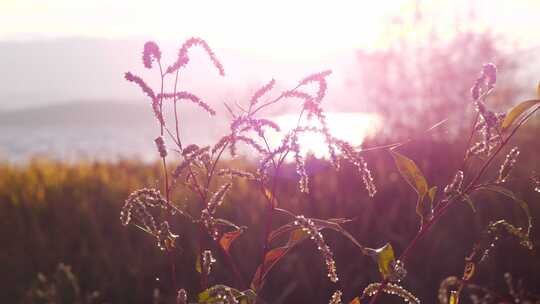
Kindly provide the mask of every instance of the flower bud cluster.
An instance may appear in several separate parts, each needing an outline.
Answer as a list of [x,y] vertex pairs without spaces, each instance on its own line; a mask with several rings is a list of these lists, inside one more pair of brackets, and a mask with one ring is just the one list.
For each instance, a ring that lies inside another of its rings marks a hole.
[[317,248],[321,253],[325,261],[329,279],[334,283],[338,281],[338,277],[334,259],[332,251],[326,243],[324,239],[322,234],[311,219],[305,217],[301,215],[296,217],[296,219],[293,223],[294,225],[299,227],[308,235],[311,240],[315,242]]
[[212,266],[215,264],[216,260],[213,256],[211,251],[209,250],[205,250],[202,255],[202,272],[207,275],[211,274]]
[[206,208],[202,210],[200,218],[201,221],[215,241],[219,238],[219,232],[217,228],[216,221],[214,217],[214,214],[218,206],[220,206],[222,203],[226,193],[231,189],[232,183],[228,182],[220,187],[214,194],[207,204]]
[[447,185],[444,189],[444,192],[447,196],[461,192],[461,189],[464,177],[463,171],[459,170],[460,171],[457,171],[451,183]]
[[[420,304],[420,300],[417,297],[407,290],[400,286],[392,283],[388,283],[383,287],[382,291],[386,293],[391,295],[395,295],[401,297],[403,301],[407,303]],[[363,292],[363,296],[373,296],[378,292],[381,287],[381,283],[372,283],[365,288]]]
[[177,294],[176,304],[187,304],[187,293],[185,289],[180,289]]
[[507,181],[509,174],[515,165],[515,164],[520,153],[519,149],[515,146],[506,156],[505,160],[501,166],[499,170],[499,174],[497,179],[496,182],[499,183],[503,183]]
[[342,304],[342,291],[340,290],[336,290],[338,291],[335,291],[331,298],[329,302],[329,304]]
[[160,157],[165,158],[167,155],[167,149],[165,143],[165,142],[162,136],[158,136],[154,141],[157,147]]
[[163,221],[158,224],[150,211],[150,208],[159,208],[174,211],[169,202],[162,197],[159,191],[160,190],[143,188],[130,194],[123,207],[120,214],[120,218],[123,225],[127,225],[134,220],[140,224],[149,232],[156,237],[158,247],[162,250],[169,250],[174,247],[174,243],[178,235],[171,233],[168,221]]
[[229,287],[222,285],[214,285],[216,286],[212,286],[209,290],[209,294],[210,298],[216,298],[218,301],[215,303],[232,304],[238,304],[239,302],[234,295],[232,289]]

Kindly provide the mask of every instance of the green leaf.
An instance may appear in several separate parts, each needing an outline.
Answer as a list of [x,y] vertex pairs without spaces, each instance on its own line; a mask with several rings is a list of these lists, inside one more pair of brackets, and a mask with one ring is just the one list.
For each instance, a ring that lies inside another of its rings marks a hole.
[[379,271],[384,279],[386,279],[392,274],[392,270],[390,266],[390,262],[395,261],[395,257],[393,249],[389,242],[382,247],[378,249],[368,249],[370,252],[370,254],[377,263],[378,265]]
[[457,291],[451,291],[450,297],[448,303],[451,304],[458,304],[459,298]]
[[395,151],[391,150],[391,153],[394,159],[397,168],[404,179],[414,188],[418,195],[418,198],[416,208],[416,213],[420,216],[421,222],[422,226],[424,222],[424,216],[427,211],[424,205],[424,199],[428,191],[428,184],[424,176],[413,160],[406,157]]
[[471,208],[473,212],[476,212],[476,209],[474,203],[471,198],[468,194],[463,194],[463,201],[467,203]]
[[430,188],[428,192],[428,195],[430,199],[431,203],[433,203],[435,199],[437,191],[437,186],[434,186]]
[[523,101],[511,109],[507,114],[501,125],[501,131],[504,131],[510,127],[515,120],[532,107],[540,103],[540,99],[535,99],[531,100]]
[[393,157],[396,165],[400,173],[405,180],[413,187],[420,197],[424,197],[428,191],[428,185],[426,180],[424,176],[413,160],[406,157],[395,151],[391,151]]
[[529,209],[527,202],[524,201],[519,198],[511,191],[503,187],[495,185],[488,185],[477,188],[480,190],[484,189],[490,191],[502,194],[510,198],[516,202],[524,212],[527,217],[528,221],[528,224],[527,235],[529,235],[532,225],[532,216]]
[[238,297],[240,304],[248,304],[255,303],[257,296],[257,295],[253,290],[249,289],[244,291],[241,293],[243,294]]
[[197,256],[195,264],[195,269],[198,273],[202,273],[201,259],[201,255],[199,254],[197,254]]
[[198,303],[212,304],[213,303],[217,304],[218,303],[223,303],[223,298],[218,297],[213,295],[217,289],[230,289],[234,297],[237,298],[245,296],[245,294],[236,289],[229,287],[225,285],[215,285],[211,287],[198,294]]

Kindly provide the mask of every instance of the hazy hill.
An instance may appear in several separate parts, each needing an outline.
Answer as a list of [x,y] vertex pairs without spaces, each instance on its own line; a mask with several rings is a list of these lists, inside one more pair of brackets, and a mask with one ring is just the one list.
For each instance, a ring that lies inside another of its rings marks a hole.
[[[150,105],[145,100],[131,103],[107,102],[76,102],[24,109],[4,111],[0,111],[0,159],[4,158],[15,161],[24,160],[35,155],[45,155],[49,157],[65,159],[77,159],[81,157],[85,157],[110,160],[119,157],[140,157],[144,159],[153,159],[155,155],[154,138],[159,135],[159,126],[153,116]],[[217,116],[211,119],[208,114],[191,105],[183,105],[180,109],[180,125],[183,138],[188,142],[203,144],[217,139],[219,133],[226,125],[223,116]],[[165,117],[172,124],[173,120],[170,114]]]
[[74,124],[83,125],[92,125],[115,124],[132,123],[151,124],[153,119],[148,106],[142,101],[139,103],[99,102],[77,102],[34,107],[22,109],[0,111],[0,125],[22,126],[65,125],[70,125]]

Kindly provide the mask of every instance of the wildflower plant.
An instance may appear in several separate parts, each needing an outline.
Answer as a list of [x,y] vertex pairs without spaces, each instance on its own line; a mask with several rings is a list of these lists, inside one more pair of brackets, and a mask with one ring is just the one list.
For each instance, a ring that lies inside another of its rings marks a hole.
[[[511,150],[500,167],[496,178],[490,178],[486,173],[517,131],[540,107],[540,99],[529,100],[517,105],[504,115],[491,112],[486,102],[496,85],[497,70],[494,64],[485,64],[471,91],[472,104],[476,111],[462,166],[456,172],[448,185],[430,185],[415,162],[398,151],[401,146],[406,145],[409,141],[371,148],[357,147],[333,135],[327,124],[323,104],[331,71],[318,72],[301,79],[295,87],[274,94],[275,80],[271,80],[253,93],[248,100],[232,105],[224,104],[231,119],[227,132],[213,145],[203,146],[185,142],[180,129],[178,103],[187,101],[212,116],[219,114],[208,103],[191,92],[181,91],[178,85],[179,72],[190,62],[189,51],[196,46],[203,48],[219,75],[225,76],[224,67],[207,43],[199,38],[190,38],[181,46],[176,60],[166,68],[161,61],[161,51],[155,42],[147,42],[144,46],[142,60],[145,68],[158,71],[161,81],[158,89],[154,90],[140,77],[130,72],[125,73],[125,79],[137,85],[149,99],[160,130],[154,142],[163,167],[162,189],[139,189],[128,197],[121,212],[121,220],[124,225],[132,224],[155,237],[158,247],[167,254],[177,249],[176,238],[192,237],[171,229],[169,222],[173,216],[182,216],[198,228],[199,249],[194,267],[200,273],[200,293],[196,296],[176,285],[175,260],[171,259],[171,281],[177,295],[177,303],[188,303],[188,299],[194,299],[199,303],[254,303],[263,301],[257,295],[263,289],[271,269],[300,243],[308,239],[315,244],[331,284],[337,285],[329,303],[342,303],[343,294],[339,286],[339,264],[324,237],[323,230],[334,230],[354,244],[361,254],[374,259],[381,275],[381,281],[369,284],[364,291],[347,303],[374,303],[381,293],[399,296],[406,302],[421,303],[414,294],[398,284],[406,279],[406,265],[418,242],[451,207],[464,202],[474,208],[474,199],[477,193],[488,191],[498,193],[517,202],[527,217],[527,227],[521,228],[502,220],[492,222],[466,262],[467,276],[450,284],[458,289],[440,291],[439,298],[457,302],[465,282],[471,279],[476,265],[481,262],[493,243],[505,236],[515,237],[526,249],[532,249],[530,238],[532,220],[527,204],[504,187],[519,154],[517,147]],[[389,151],[400,174],[417,194],[416,211],[420,219],[419,231],[403,252],[397,257],[390,243],[378,249],[365,247],[341,225],[350,219],[325,219],[309,218],[281,208],[277,184],[277,179],[288,156],[292,156],[298,177],[298,192],[310,193],[309,176],[298,139],[308,132],[321,134],[324,138],[331,164],[338,171],[342,162],[348,162],[357,168],[369,196],[373,197],[377,191],[374,179],[364,156],[371,151]],[[239,178],[248,180],[257,186],[266,203],[261,239],[262,251],[260,262],[247,283],[231,255],[230,247],[247,228],[218,217],[218,210]],[[264,110],[284,102],[299,102],[299,111],[296,126],[289,130],[282,130],[278,124],[263,115]],[[253,173],[222,165],[226,153],[237,156],[239,144],[258,154],[258,164]],[[173,191],[181,186],[195,195],[199,201],[198,210],[189,212],[182,203],[173,201]],[[236,286],[208,285],[215,264],[225,264]],[[267,136],[270,129],[284,135],[278,145],[271,146]],[[275,228],[274,218],[278,215],[289,217],[287,224]],[[172,108],[175,120],[165,121],[164,108]],[[167,89],[165,80],[170,77],[175,78],[172,87]],[[471,162],[480,162],[480,169],[474,171]],[[316,91],[311,93],[308,87],[315,85]],[[538,178],[534,175],[531,179],[537,186]],[[216,253],[209,248],[218,248]],[[439,195],[436,189],[443,189]]]

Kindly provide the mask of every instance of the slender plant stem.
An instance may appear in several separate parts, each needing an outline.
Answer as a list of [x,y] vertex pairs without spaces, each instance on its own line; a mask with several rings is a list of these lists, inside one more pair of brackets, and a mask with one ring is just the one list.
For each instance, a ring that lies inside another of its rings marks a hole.
[[[216,158],[212,164],[211,168],[209,172],[207,172],[207,178],[206,182],[205,189],[208,189],[212,180],[214,176],[214,174],[217,164],[219,161],[224,151],[228,145],[228,141],[227,143],[225,143],[219,152]],[[205,196],[205,202],[208,194],[206,191]]]
[[200,283],[202,291],[207,289],[207,275],[205,271],[204,272],[203,261],[203,253],[204,239],[204,235],[209,234],[209,232],[206,228],[202,222],[199,225],[199,250],[198,255],[199,267],[201,271]]
[[[281,94],[276,98],[272,100],[261,105],[254,110],[250,112],[251,116],[255,114],[262,109],[267,107],[278,102],[279,101],[283,98],[285,97],[285,92]],[[288,91],[294,91],[300,87],[301,85],[299,84],[291,90]]]
[[[288,153],[290,149],[287,149],[283,156],[280,156],[277,164],[272,156],[272,162],[274,166],[274,172],[272,180],[272,187],[271,193],[272,197],[269,198],[264,187],[263,183],[261,183],[261,191],[263,195],[267,200],[267,206],[265,214],[265,225],[263,233],[264,237],[263,242],[263,250],[261,260],[261,269],[258,280],[262,281],[265,268],[265,259],[266,255],[269,250],[270,246],[269,241],[269,235],[272,228],[273,218],[272,216],[276,206],[277,194],[276,196],[277,188],[277,179],[279,170]],[[296,129],[299,127],[302,117],[305,111],[305,108],[302,109],[297,120],[297,124]],[[268,153],[272,153],[271,149],[266,139],[263,134],[263,139],[265,143],[268,150]]]
[[[224,256],[227,263],[232,269],[238,283],[243,287],[247,287],[244,279],[238,267],[232,258],[232,257],[222,246],[218,241],[213,239],[220,251],[223,256]],[[210,171],[208,173],[205,189],[208,189],[213,178],[217,164],[219,161],[224,151],[228,145],[226,142],[219,152],[211,167]],[[204,194],[203,203],[205,207],[207,203],[207,196],[208,192],[206,191]],[[210,231],[206,230],[206,234],[210,235]]]
[[[161,82],[160,87],[160,95],[159,108],[161,118],[160,125],[160,136],[163,136],[165,127],[163,119],[163,103],[164,81],[164,76],[162,66],[160,61],[158,60],[159,65]],[[170,204],[170,194],[168,176],[168,172],[166,162],[166,156],[162,156],[162,160],[164,179],[164,189],[166,197],[166,201]],[[176,284],[176,264],[171,252],[169,252],[170,267],[172,290],[175,291],[177,287]],[[170,217],[171,210],[167,210],[167,217]]]
[[474,132],[480,116],[480,114],[478,111],[475,116],[474,121],[472,125],[470,135],[468,139],[466,147],[463,158],[463,162],[461,166],[461,170],[464,170],[466,164],[469,157],[469,154],[470,146],[474,137],[475,132]]
[[182,146],[180,138],[179,125],[179,121],[177,107],[177,97],[176,95],[177,91],[178,77],[179,73],[179,69],[176,71],[174,88],[173,95],[173,99],[174,109],[175,121],[176,133],[177,143],[179,147],[180,151],[183,151]]

